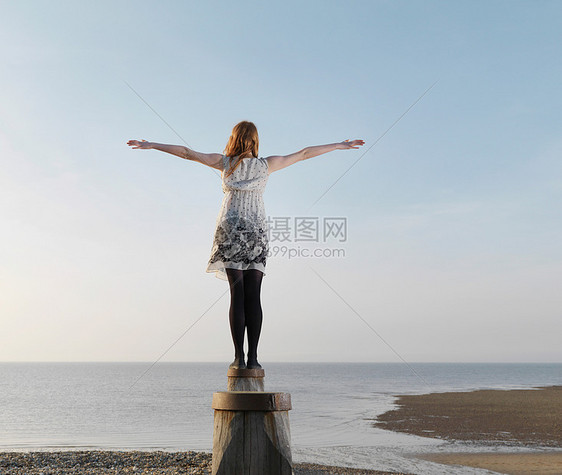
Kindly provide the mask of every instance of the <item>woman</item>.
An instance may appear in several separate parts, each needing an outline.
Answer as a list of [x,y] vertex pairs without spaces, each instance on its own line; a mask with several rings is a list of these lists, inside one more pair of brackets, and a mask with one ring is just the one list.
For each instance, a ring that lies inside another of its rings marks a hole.
[[[358,140],[308,147],[290,155],[280,156],[258,157],[259,141],[257,129],[253,122],[243,121],[234,126],[223,154],[214,153],[208,154],[197,152],[184,146],[180,146],[133,140],[126,142],[135,149],[154,149],[169,153],[188,160],[196,161],[222,172],[223,202],[217,219],[212,249],[206,272],[215,272],[216,277],[229,282],[231,298],[229,314],[231,332],[235,350],[235,359],[229,368],[246,369],[261,369],[257,356],[257,349],[262,323],[262,311],[260,299],[261,283],[265,270],[268,247],[267,222],[263,198],[263,193],[270,174],[303,160],[335,150],[355,149],[364,144],[364,140]],[[246,328],[248,340],[247,363],[244,357],[244,339]]]

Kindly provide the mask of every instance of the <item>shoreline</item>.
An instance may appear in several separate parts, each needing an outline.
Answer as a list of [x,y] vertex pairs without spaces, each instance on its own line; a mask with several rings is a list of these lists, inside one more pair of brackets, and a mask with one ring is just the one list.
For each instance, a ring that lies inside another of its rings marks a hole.
[[[5,475],[76,475],[121,474],[125,473],[149,475],[170,475],[175,474],[210,475],[212,468],[212,454],[208,452],[187,451],[183,452],[145,451],[95,450],[52,450],[36,451],[0,451],[0,474]],[[309,463],[295,463],[293,468],[296,475],[409,475],[402,472],[393,472],[321,465]]]
[[379,415],[374,421],[374,427],[426,437],[455,441],[485,442],[522,447],[544,447],[561,448],[562,441],[562,386],[543,386],[533,389],[501,389],[435,393],[397,396],[396,408]]
[[467,466],[486,469],[508,474],[562,474],[562,386],[542,386],[532,389],[501,389],[435,393],[415,395],[397,395],[396,408],[379,415],[373,422],[374,427],[425,437],[444,440],[449,442],[474,443],[483,447],[495,447],[495,452],[461,452],[451,447],[451,451],[411,454],[416,458],[447,465]]
[[[501,473],[522,475],[539,474],[545,475],[562,474],[562,386],[541,386],[531,389],[494,389],[395,396],[395,408],[379,415],[372,423],[375,427],[450,442],[433,452],[403,453],[403,457],[452,466],[481,468]],[[63,447],[0,449],[0,471],[1,475],[109,474],[126,473],[162,475],[179,474],[211,474],[211,451],[169,451],[157,448],[142,449],[81,447]],[[294,475],[407,475],[397,470],[400,465],[380,467],[391,471],[364,469],[299,462],[294,464]]]

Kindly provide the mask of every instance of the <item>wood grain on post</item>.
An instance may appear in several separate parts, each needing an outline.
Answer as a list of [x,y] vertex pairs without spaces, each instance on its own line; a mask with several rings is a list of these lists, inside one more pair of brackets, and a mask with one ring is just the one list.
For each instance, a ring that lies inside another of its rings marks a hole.
[[227,391],[264,391],[264,381],[265,371],[262,369],[229,369],[227,373],[228,380]]
[[[212,464],[212,475],[293,475],[290,441],[290,429],[288,412],[291,408],[291,399],[289,393],[269,393],[263,391],[264,370],[228,370],[228,392],[214,392],[212,406],[215,411]],[[231,387],[260,388],[262,390],[230,390]],[[251,371],[259,373],[240,373]]]
[[286,393],[257,392],[253,391],[228,391],[226,392],[217,392],[213,394],[212,408],[218,410],[249,411],[287,411],[291,409],[291,399],[290,394]]

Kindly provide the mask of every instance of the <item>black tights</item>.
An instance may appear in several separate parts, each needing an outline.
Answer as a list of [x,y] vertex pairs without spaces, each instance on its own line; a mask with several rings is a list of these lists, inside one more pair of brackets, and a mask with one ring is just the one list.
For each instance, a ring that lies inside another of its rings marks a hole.
[[257,349],[262,323],[263,316],[260,299],[260,292],[263,273],[256,269],[242,270],[227,268],[225,270],[228,278],[231,296],[231,303],[229,313],[230,326],[235,350],[235,360],[231,366],[245,367],[244,358],[244,337],[246,327],[248,338],[248,357],[247,364],[248,368],[260,368],[257,358]]

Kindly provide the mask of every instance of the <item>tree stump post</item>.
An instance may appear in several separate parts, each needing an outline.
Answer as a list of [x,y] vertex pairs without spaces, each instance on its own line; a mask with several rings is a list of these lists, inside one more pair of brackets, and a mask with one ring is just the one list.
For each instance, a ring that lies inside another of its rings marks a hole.
[[213,393],[214,424],[212,470],[212,475],[293,475],[290,441],[290,429],[288,412],[291,408],[291,394],[264,392],[264,369],[252,370],[242,370],[228,369],[228,391]]

